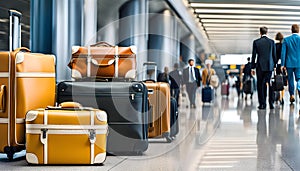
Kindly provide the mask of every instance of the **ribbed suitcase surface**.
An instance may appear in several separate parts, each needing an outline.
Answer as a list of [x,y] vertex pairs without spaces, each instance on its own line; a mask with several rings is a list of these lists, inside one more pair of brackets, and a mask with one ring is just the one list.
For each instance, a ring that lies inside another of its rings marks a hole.
[[108,115],[109,130],[107,151],[114,154],[123,153],[143,153],[148,147],[148,102],[147,95],[148,97],[147,89],[143,83],[135,82],[66,82],[58,83],[57,98],[58,103],[69,101],[73,101],[81,103],[83,106],[87,106],[105,110]]

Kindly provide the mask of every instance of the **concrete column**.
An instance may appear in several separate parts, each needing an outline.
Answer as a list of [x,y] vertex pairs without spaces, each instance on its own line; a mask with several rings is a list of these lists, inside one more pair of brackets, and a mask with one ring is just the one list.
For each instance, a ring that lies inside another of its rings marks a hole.
[[148,60],[154,62],[158,63],[158,70],[163,71],[163,70],[165,66],[169,67],[169,70],[172,70],[173,66],[174,63],[179,61],[179,52],[178,29],[178,25],[176,21],[176,17],[168,10],[166,10],[159,14],[155,14],[150,18],[149,31],[150,35],[149,39],[148,52]]
[[30,48],[32,52],[45,53],[52,53],[52,16],[53,12],[52,10],[53,8],[52,3],[53,5],[53,0],[31,0],[31,14],[30,21],[31,19],[30,30]]
[[71,46],[76,45],[83,45],[83,5],[84,1],[82,0],[31,0],[31,46],[32,52],[36,52],[43,53],[52,54],[56,55],[56,74],[57,82],[71,79],[71,72],[67,65],[69,63],[71,55]]
[[128,46],[135,45],[137,48],[137,80],[142,80],[143,63],[147,61],[147,50],[148,28],[148,10],[149,6],[148,4],[148,0],[130,0],[122,5],[119,10],[119,42],[119,46]]
[[95,44],[97,39],[97,0],[84,0],[84,11],[83,35],[83,41],[84,45],[86,45]]
[[196,46],[195,37],[192,35],[190,35],[186,37],[181,40],[180,49],[180,53],[182,56],[183,61],[186,63],[187,63],[189,59],[194,59],[196,62],[196,57],[195,50]]

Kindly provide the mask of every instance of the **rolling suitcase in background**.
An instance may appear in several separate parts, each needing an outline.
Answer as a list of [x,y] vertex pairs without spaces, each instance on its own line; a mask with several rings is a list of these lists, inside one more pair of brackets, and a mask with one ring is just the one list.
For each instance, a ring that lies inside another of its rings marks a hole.
[[179,120],[178,119],[179,113],[177,105],[177,102],[175,98],[171,97],[171,123],[170,127],[171,125],[170,137],[175,138],[176,134],[177,135],[179,131],[179,122],[178,124]]
[[149,119],[149,138],[163,137],[166,138],[167,142],[171,142],[172,140],[170,136],[170,127],[171,119],[170,121],[171,110],[170,112],[171,106],[170,108],[171,103],[170,88],[168,83],[158,82],[144,82],[147,87],[150,106]]
[[98,109],[83,107],[75,103],[70,102],[63,104],[59,107],[49,107],[45,109],[40,109],[28,111],[26,118],[26,159],[28,163],[33,164],[100,164],[104,162],[106,158],[106,142],[108,125],[107,124],[107,116],[106,112]]
[[68,66],[72,69],[72,77],[75,79],[79,79],[87,77],[107,78],[109,79],[116,78],[135,79],[136,75],[136,49],[134,46],[128,47],[124,47],[112,46],[104,42],[100,42],[96,44],[89,47],[85,47],[75,46],[72,49],[72,58]]
[[229,84],[227,82],[223,82],[221,85],[221,95],[224,96],[229,96]]
[[214,92],[213,88],[211,88],[210,86],[206,86],[202,88],[202,102],[206,103],[204,102],[210,103],[214,98]]
[[[0,52],[0,59],[1,63],[0,68],[0,97],[1,101],[0,108],[0,153],[6,153],[9,160],[12,160],[15,153],[25,149],[25,115],[28,110],[54,105],[55,99],[55,57],[52,55],[48,55],[29,53],[31,51],[26,48],[14,49],[20,45],[20,39],[21,27],[19,22],[22,14],[11,9],[10,14],[10,22],[11,30],[15,33],[10,33],[10,52]],[[15,28],[12,29],[12,24]]]
[[245,80],[243,84],[243,91],[246,95],[247,98],[247,94],[251,94],[251,99],[253,94],[254,89],[254,85],[253,78],[249,78]]
[[66,81],[58,84],[57,93],[57,99],[58,103],[69,101],[73,101],[78,102],[84,106],[88,106],[106,111],[108,115],[109,135],[108,133],[107,152],[114,154],[140,154],[148,149],[148,92],[146,87],[143,83],[135,82],[70,82]]

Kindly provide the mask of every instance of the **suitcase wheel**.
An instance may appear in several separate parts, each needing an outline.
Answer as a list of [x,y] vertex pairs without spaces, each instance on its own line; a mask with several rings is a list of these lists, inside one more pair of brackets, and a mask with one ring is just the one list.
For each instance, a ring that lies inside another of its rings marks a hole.
[[18,150],[14,147],[6,147],[5,146],[4,151],[7,155],[8,160],[11,161],[13,160],[14,153]]
[[173,139],[169,136],[167,137],[165,137],[167,141],[167,143],[171,143]]

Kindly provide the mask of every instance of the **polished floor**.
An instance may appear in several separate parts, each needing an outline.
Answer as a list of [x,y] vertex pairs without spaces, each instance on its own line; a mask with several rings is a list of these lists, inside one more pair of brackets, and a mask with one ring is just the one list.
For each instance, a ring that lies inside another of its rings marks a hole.
[[0,170],[43,170],[64,171],[68,170],[77,171],[95,170],[130,171],[140,170],[147,171],[195,171],[216,171],[238,171],[242,170],[253,171],[267,171],[280,170],[284,171],[295,170],[300,170],[300,154],[299,131],[300,127],[299,116],[299,99],[291,106],[288,100],[289,96],[287,92],[284,94],[285,104],[282,106],[278,104],[274,110],[257,110],[257,95],[254,94],[253,100],[248,99],[238,98],[234,90],[230,90],[230,97],[221,97],[218,90],[217,97],[212,104],[201,104],[200,89],[197,97],[198,105],[196,109],[186,108],[187,100],[184,96],[181,100],[180,113],[180,132],[176,139],[171,143],[166,143],[165,139],[151,139],[148,150],[141,156],[108,156],[103,166],[28,166],[23,156],[12,162],[8,162],[4,155],[0,155]]

